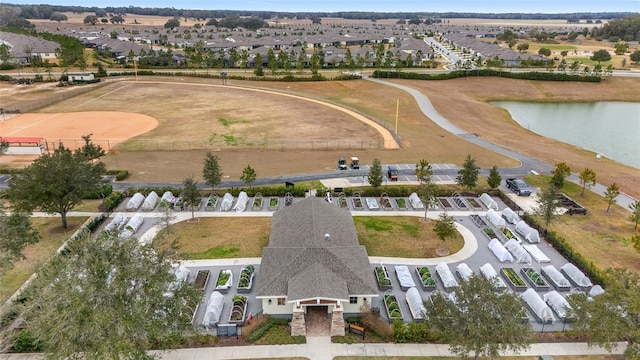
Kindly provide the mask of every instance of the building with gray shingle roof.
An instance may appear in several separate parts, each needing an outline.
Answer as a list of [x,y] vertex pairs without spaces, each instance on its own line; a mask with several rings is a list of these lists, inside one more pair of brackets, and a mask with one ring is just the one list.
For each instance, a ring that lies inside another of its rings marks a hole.
[[360,313],[361,306],[379,295],[365,247],[359,244],[352,217],[349,212],[327,203],[323,199],[311,197],[278,211],[273,215],[269,244],[263,251],[260,269],[260,275],[257,279],[256,298],[262,299],[264,314],[287,316],[293,316],[292,334],[300,334],[294,324],[301,322],[304,329],[304,314],[309,306],[324,306],[334,318],[344,318],[344,314]]

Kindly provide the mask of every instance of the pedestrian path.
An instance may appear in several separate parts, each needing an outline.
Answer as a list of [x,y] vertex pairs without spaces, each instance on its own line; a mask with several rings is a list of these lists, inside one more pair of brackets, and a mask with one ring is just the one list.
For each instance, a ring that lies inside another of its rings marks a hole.
[[[448,344],[404,344],[382,343],[344,344],[331,343],[330,337],[307,337],[307,343],[296,345],[258,345],[227,347],[217,347],[182,349],[167,351],[151,351],[162,360],[188,360],[249,359],[284,358],[301,357],[313,360],[330,360],[338,356],[366,356],[389,357],[393,356],[458,357],[449,351]],[[626,348],[626,343],[619,343],[616,349],[610,352],[600,347],[589,347],[587,343],[540,343],[532,344],[530,348],[518,354],[507,352],[501,355],[539,356],[544,355],[560,356],[567,355],[604,355],[611,354],[618,355],[622,354]],[[40,360],[45,358],[40,354],[0,354],[0,360]]]

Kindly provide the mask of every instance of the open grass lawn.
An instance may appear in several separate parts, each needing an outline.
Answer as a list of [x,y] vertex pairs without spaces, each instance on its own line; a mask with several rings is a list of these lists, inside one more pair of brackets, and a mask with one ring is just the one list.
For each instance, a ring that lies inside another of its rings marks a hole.
[[72,217],[68,218],[68,229],[63,230],[60,225],[60,219],[57,217],[49,218],[31,218],[33,226],[38,230],[41,236],[41,240],[37,243],[26,247],[23,253],[27,259],[16,262],[14,268],[7,272],[4,276],[0,276],[0,303],[6,301],[37,269],[41,265],[55,253],[55,252],[73,233],[80,226],[87,220],[87,217]]
[[[173,225],[178,238],[180,258],[187,259],[233,258],[240,257],[262,257],[262,249],[268,245],[271,218],[267,217],[261,218],[200,218],[198,223],[192,223],[185,221]],[[421,222],[419,217],[410,217],[353,217],[360,243],[366,247],[370,256],[413,257],[437,257],[435,250],[442,244],[432,231],[434,221],[425,224]],[[451,254],[459,251],[463,245],[463,239],[460,234],[456,240],[448,240],[445,244]]]
[[[584,196],[580,196],[582,186],[566,181],[562,191],[577,202],[587,208],[587,215],[561,215],[556,222],[551,224],[550,229],[566,239],[576,251],[580,253],[587,259],[592,262],[600,269],[615,267],[625,268],[640,273],[640,253],[635,250],[630,240],[634,233],[633,223],[628,220],[630,212],[616,205],[612,205],[610,211],[606,212],[608,204],[603,198],[592,192],[585,190]],[[532,186],[543,187],[548,184],[549,177],[529,175],[525,178]]]
[[[431,258],[438,257],[435,250],[443,244],[433,232],[434,220],[424,223],[420,221],[421,217],[365,217],[355,216],[354,221],[360,243],[366,247],[369,256],[382,256],[412,258]],[[464,244],[463,236],[459,233],[456,239],[446,241],[444,245],[452,254],[460,250]]]
[[254,342],[255,345],[275,345],[298,344],[302,344],[306,343],[306,338],[303,336],[291,336],[291,330],[289,326],[285,325],[274,325],[259,339]]

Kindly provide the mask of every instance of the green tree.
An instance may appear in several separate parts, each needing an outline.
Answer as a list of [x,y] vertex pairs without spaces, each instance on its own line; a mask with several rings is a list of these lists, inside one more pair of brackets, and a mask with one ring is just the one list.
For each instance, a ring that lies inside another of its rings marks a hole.
[[190,208],[192,215],[192,219],[195,218],[194,211],[194,207],[197,207],[200,203],[202,199],[202,195],[197,187],[198,182],[193,179],[193,177],[183,179],[183,188],[180,194],[183,203],[186,207]]
[[439,216],[434,225],[434,231],[436,235],[441,241],[443,248],[446,240],[455,238],[457,235],[457,231],[454,218],[450,216],[445,212],[442,212]]
[[517,48],[518,52],[522,53],[527,51],[529,48],[529,44],[527,43],[521,43],[517,45]]
[[543,47],[539,49],[538,54],[541,55],[545,56],[547,57],[551,55],[551,50],[548,48]]
[[561,50],[561,55],[563,58],[567,56],[568,55],[568,51],[567,50],[563,50],[562,52]]
[[274,76],[277,72],[279,65],[278,67],[278,62],[274,51],[271,47],[268,51],[267,56],[267,60],[268,66],[273,74]]
[[625,54],[628,50],[629,44],[624,42],[620,42],[615,44],[615,54],[617,55],[621,55]]
[[240,178],[244,183],[250,187],[255,182],[256,178],[256,173],[254,169],[249,165],[243,169],[243,172]]
[[568,165],[567,166],[564,162],[560,162],[555,164],[555,169],[551,171],[552,175],[551,182],[557,189],[562,189],[566,177],[570,175],[571,171]]
[[428,209],[436,203],[439,190],[437,186],[432,180],[433,172],[431,165],[426,160],[422,159],[416,164],[415,173],[420,184],[418,191],[419,198],[423,204],[425,212],[424,215],[424,219],[426,222]]
[[0,276],[5,272],[13,267],[13,262],[25,258],[22,252],[27,245],[36,243],[40,240],[40,236],[37,230],[33,228],[28,215],[20,212],[12,212],[9,216],[0,208]]
[[471,354],[477,359],[481,356],[492,358],[496,358],[506,351],[519,352],[528,349],[533,339],[533,329],[529,323],[523,323],[519,315],[523,312],[524,304],[518,296],[512,293],[495,291],[490,280],[474,275],[467,281],[463,281],[453,291],[456,299],[455,303],[441,294],[432,297],[432,301],[425,302],[426,312],[426,321],[438,339],[448,343],[450,351],[464,358]]
[[58,12],[54,12],[50,15],[49,19],[52,21],[56,21],[59,22],[63,21],[67,21],[68,19],[66,15],[62,13]]
[[488,186],[492,189],[495,189],[499,187],[502,179],[499,173],[498,168],[495,164],[490,170],[489,175],[487,179]]
[[596,184],[596,172],[589,168],[585,168],[579,175],[580,184],[582,185],[582,189],[581,196],[585,195],[584,194],[585,188],[589,188],[594,185]]
[[556,207],[557,197],[557,189],[553,184],[549,184],[542,192],[538,194],[537,202],[537,206],[535,209],[535,214],[541,217],[545,225],[545,233],[547,232],[549,227],[553,221],[557,219]]
[[602,61],[608,61],[612,58],[610,53],[605,49],[601,49],[594,52],[592,56],[589,58],[593,61],[597,61],[599,65]]
[[468,154],[466,159],[463,165],[462,169],[459,170],[456,178],[456,182],[460,185],[464,186],[468,190],[470,190],[477,186],[479,172],[479,168],[476,164],[476,160]]
[[630,60],[636,65],[640,64],[640,50],[635,50],[630,56]]
[[378,158],[374,159],[368,175],[368,181],[370,185],[374,188],[381,186],[383,179],[382,169],[380,161]]
[[612,204],[616,203],[616,198],[620,195],[620,191],[618,186],[615,182],[608,186],[604,194],[606,200],[608,204],[608,206],[606,212],[609,212],[610,208]]
[[98,23],[98,17],[94,15],[88,15],[83,19],[84,24],[95,25]]
[[640,252],[640,234],[638,233],[637,233],[631,237],[630,241],[633,245],[634,249],[638,252]]
[[178,18],[179,17],[175,17],[169,20],[164,24],[164,28],[167,29],[172,29],[176,28],[180,26],[180,22]]
[[93,161],[96,155],[93,151],[101,148],[92,144],[89,139],[88,149],[94,149],[86,153],[83,148],[73,151],[61,145],[51,154],[44,154],[35,160],[19,174],[12,177],[9,183],[8,195],[16,210],[30,212],[37,208],[49,214],[57,213],[61,215],[62,228],[67,229],[67,213],[77,205],[82,203],[84,195],[94,190],[100,186],[102,177],[105,171],[105,163]]
[[634,223],[634,230],[638,228],[638,223],[640,223],[640,200],[639,200],[629,205],[629,209],[631,209],[632,213],[629,218],[630,221]]
[[177,260],[175,246],[161,236],[146,244],[140,243],[136,237],[120,238],[116,234],[94,237],[86,231],[66,244],[70,256],[56,256],[39,270],[37,276],[25,294],[28,299],[24,313],[26,329],[45,344],[45,352],[48,358],[59,359],[147,359],[146,351],[150,349],[165,349],[179,346],[178,341],[192,329],[191,318],[196,305],[201,301],[201,295],[196,288],[185,282],[178,281],[173,266]]
[[261,55],[259,53],[255,55],[254,62],[255,67],[254,74],[259,77],[265,76],[264,75],[264,73],[262,59]]
[[618,268],[605,270],[603,275],[607,290],[602,294],[589,298],[583,293],[574,293],[567,298],[572,307],[572,317],[575,319],[572,328],[578,335],[586,339],[590,345],[599,345],[612,352],[617,347],[618,341],[627,342],[627,347],[624,353],[624,359],[638,359],[640,355],[640,326],[637,325],[640,318],[640,278],[637,274],[625,269]]
[[213,189],[221,183],[222,176],[223,174],[219,164],[219,158],[210,151],[206,155],[204,162],[203,171],[203,178],[205,181],[205,183]]
[[[1,137],[0,138],[0,156],[5,154],[7,151],[9,147],[9,143],[6,141]],[[1,109],[0,113],[2,113],[4,110],[5,109]]]

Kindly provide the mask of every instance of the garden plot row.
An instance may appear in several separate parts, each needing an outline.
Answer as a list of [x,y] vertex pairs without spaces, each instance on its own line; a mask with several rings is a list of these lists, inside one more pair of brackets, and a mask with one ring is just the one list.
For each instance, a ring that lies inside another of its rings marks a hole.
[[[523,267],[518,271],[511,267],[501,267],[498,273],[489,262],[479,268],[479,275],[492,282],[496,291],[512,291],[520,293],[529,311],[540,324],[552,323],[556,320],[554,314],[565,323],[572,321],[569,317],[570,307],[562,293],[571,290],[588,292],[589,296],[597,296],[605,291],[599,286],[593,287],[590,281],[571,263],[565,264],[559,272],[553,265],[545,266],[539,271],[531,267]],[[451,271],[448,265],[442,261],[432,269],[427,266],[408,267],[403,265],[394,267],[395,279],[391,278],[389,268],[381,264],[373,268],[380,291],[383,291],[382,301],[389,321],[423,321],[425,312],[424,303],[411,274],[417,276],[419,286],[429,294],[426,301],[431,301],[434,296],[444,296],[448,301],[457,302],[454,293],[455,288],[459,286],[459,281],[467,281],[476,273],[465,263],[460,263],[455,268],[455,273]],[[397,281],[404,295],[409,314],[404,311],[402,301],[392,290],[394,281]],[[524,307],[521,316],[523,321],[530,321]],[[448,294],[437,289],[438,282]],[[538,292],[547,292],[541,297]]]
[[160,210],[169,208],[173,209],[180,208],[184,208],[182,199],[173,195],[172,191],[165,191],[161,197],[154,191],[152,191],[146,196],[139,192],[135,193],[126,203],[125,210],[131,212],[140,210],[149,212],[156,210]]
[[261,193],[257,193],[251,198],[248,197],[246,192],[240,192],[236,199],[231,193],[226,193],[221,197],[217,194],[211,194],[206,199],[204,211],[230,211],[243,212],[248,210],[255,211],[277,211],[278,209],[292,205],[296,201],[301,199],[297,198],[294,198],[292,194],[288,193],[283,197],[276,196],[264,197]]
[[[257,271],[255,265],[249,265],[241,267],[236,281],[234,281],[234,272],[231,268],[221,269],[214,272],[208,269],[198,270],[193,280],[193,285],[207,295],[209,288],[210,294],[206,302],[200,303],[194,312],[193,322],[201,324],[206,330],[210,330],[219,324],[234,324],[241,326],[245,324],[249,317],[250,294],[252,290]],[[217,274],[215,282],[210,285],[211,273]],[[198,322],[198,316],[199,312],[202,320]],[[202,306],[204,310],[199,310]]]
[[[383,210],[398,210],[403,211],[407,210],[424,211],[424,204],[415,192],[408,197],[389,197],[387,193],[383,193],[378,197],[361,197],[358,192],[354,193],[350,198],[343,193],[338,194],[338,197],[334,196],[328,191],[324,197],[328,203],[335,204],[341,208],[349,210],[368,210],[372,211]],[[477,199],[470,197],[452,196],[454,197],[442,197],[438,198],[438,203],[430,208],[434,210],[440,209],[447,210],[466,210],[481,211],[485,209]]]

